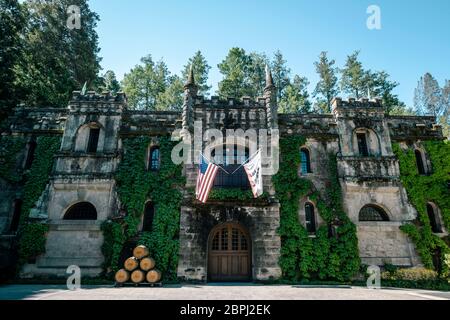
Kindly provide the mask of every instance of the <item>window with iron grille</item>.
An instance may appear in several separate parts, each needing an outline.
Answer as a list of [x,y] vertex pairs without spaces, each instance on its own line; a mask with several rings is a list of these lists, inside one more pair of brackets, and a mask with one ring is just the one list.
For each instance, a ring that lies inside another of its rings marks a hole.
[[68,209],[64,217],[64,220],[96,220],[97,218],[97,213],[96,209],[91,203],[87,202],[81,202],[74,205]]
[[98,128],[90,128],[88,144],[87,148],[87,152],[90,153],[96,153],[98,148],[98,144],[100,132],[100,129]]
[[366,221],[389,221],[389,218],[385,211],[381,208],[373,205],[368,205],[364,207],[360,210],[359,217],[359,221],[363,222]]
[[311,172],[310,154],[308,149],[302,148],[300,152],[301,154],[301,174],[304,175]]
[[149,169],[152,171],[158,171],[160,168],[160,151],[159,147],[153,147],[150,152],[149,162]]

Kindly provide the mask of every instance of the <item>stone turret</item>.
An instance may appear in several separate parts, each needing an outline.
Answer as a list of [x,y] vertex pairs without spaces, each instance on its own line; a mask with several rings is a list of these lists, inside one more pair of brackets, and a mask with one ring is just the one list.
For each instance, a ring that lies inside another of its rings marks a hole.
[[276,92],[276,88],[273,82],[272,72],[266,64],[266,86],[264,89],[264,96],[267,114],[267,123],[268,129],[278,129],[278,118],[277,114],[278,112]]
[[197,96],[198,91],[198,87],[195,83],[194,72],[192,64],[189,71],[188,79],[184,87],[184,99],[182,115],[182,127],[183,131],[188,131],[193,128],[193,108],[195,103],[195,99]]

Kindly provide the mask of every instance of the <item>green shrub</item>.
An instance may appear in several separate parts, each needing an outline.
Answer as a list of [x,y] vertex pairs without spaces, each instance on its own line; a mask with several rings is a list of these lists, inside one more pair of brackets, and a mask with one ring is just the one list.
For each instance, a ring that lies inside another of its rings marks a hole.
[[439,277],[436,271],[424,268],[406,268],[402,269],[399,269],[393,272],[386,271],[381,274],[381,280],[394,280],[417,281],[424,281],[437,280]]

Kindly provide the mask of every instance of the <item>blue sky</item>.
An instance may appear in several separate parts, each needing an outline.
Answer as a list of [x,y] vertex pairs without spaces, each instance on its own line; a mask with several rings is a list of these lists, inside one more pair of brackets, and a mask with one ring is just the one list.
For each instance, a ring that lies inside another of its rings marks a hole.
[[[442,86],[445,79],[450,79],[450,0],[415,1],[411,0],[282,0],[278,1],[254,0],[166,0],[162,1],[150,0],[90,0],[90,6],[101,18],[97,28],[100,42],[103,72],[111,68],[120,80],[144,55],[151,54],[156,61],[162,57],[173,74],[179,72],[196,50],[201,50],[212,67],[209,78],[214,92],[221,77],[216,65],[224,58],[231,47],[237,46],[249,51],[265,52],[271,54],[278,49],[282,51],[293,73],[308,77],[312,91],[317,80],[313,64],[321,51],[328,51],[330,57],[336,60],[337,66],[343,66],[346,56],[356,50],[361,50],[360,58],[365,67],[375,70],[385,70],[391,75],[391,79],[401,83],[396,92],[405,103],[412,106],[414,89],[420,76],[427,72],[433,73]],[[382,30],[369,30],[366,26],[368,5],[378,5],[381,9]]]

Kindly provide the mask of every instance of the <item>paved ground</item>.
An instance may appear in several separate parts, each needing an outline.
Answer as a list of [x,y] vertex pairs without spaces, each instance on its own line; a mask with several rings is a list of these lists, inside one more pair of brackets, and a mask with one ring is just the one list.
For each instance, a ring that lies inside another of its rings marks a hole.
[[111,286],[86,286],[76,291],[69,291],[64,286],[56,285],[16,285],[0,286],[0,300],[17,300],[21,299],[32,300],[204,300],[329,300],[450,300],[450,292],[444,292],[402,289],[389,289],[371,290],[360,287],[326,287],[277,285],[267,286],[251,284],[247,285],[237,284],[210,284],[206,285],[172,285],[161,288],[131,287],[115,288]]

